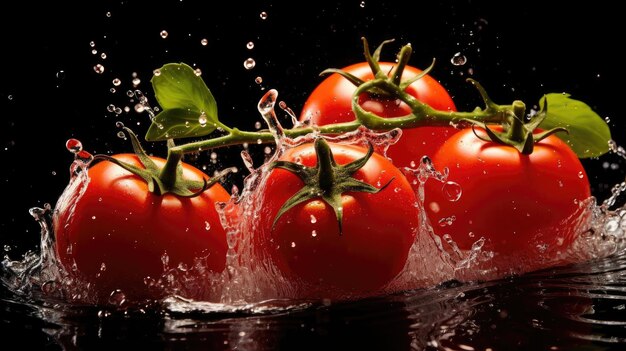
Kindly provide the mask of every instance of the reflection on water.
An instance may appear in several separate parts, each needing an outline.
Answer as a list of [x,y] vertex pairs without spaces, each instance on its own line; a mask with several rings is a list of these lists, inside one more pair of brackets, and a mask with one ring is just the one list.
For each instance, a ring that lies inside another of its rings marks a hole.
[[559,350],[586,349],[616,350],[624,348],[626,320],[626,253],[578,265],[552,269],[503,280],[469,284],[450,281],[435,287],[353,302],[313,301],[270,301],[229,309],[216,304],[188,304],[183,300],[171,298],[157,304],[121,310],[72,305],[59,301],[23,300],[3,288],[0,296],[1,328],[7,335],[23,336],[20,340],[25,348],[58,345],[65,349],[106,349],[136,347],[226,350],[324,349],[425,350]]

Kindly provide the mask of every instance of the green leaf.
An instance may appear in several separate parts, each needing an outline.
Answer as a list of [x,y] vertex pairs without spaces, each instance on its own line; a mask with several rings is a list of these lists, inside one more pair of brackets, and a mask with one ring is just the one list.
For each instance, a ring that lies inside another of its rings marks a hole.
[[217,104],[212,94],[202,79],[191,66],[181,63],[169,63],[154,72],[160,72],[153,75],[151,82],[154,90],[156,99],[163,110],[155,118],[146,136],[146,140],[153,141],[174,138],[197,137],[206,135],[215,130],[218,121]]
[[199,122],[202,112],[197,110],[192,110],[175,108],[166,110],[156,115],[146,135],[146,140],[151,141],[162,141],[162,140],[201,136],[206,135],[214,131],[217,127],[215,123],[207,121],[204,125]]
[[566,128],[570,134],[560,133],[554,134],[566,142],[577,155],[580,158],[598,157],[609,151],[608,141],[611,140],[611,136],[609,127],[603,119],[586,104],[580,100],[571,99],[569,94],[562,93],[551,93],[544,96],[539,102],[541,111],[547,108],[545,120],[540,124],[540,128],[545,130],[560,127]]

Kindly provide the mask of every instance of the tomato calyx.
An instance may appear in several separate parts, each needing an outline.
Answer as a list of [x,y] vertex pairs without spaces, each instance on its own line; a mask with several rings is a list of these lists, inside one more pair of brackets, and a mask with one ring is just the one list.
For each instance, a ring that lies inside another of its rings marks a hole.
[[[369,45],[366,39],[362,37],[365,58],[372,71],[375,79],[380,79],[388,81],[390,85],[401,91],[405,91],[407,87],[428,74],[433,68],[435,64],[434,57],[431,65],[418,74],[410,78],[403,81],[402,77],[412,53],[412,48],[410,44],[403,46],[397,57],[397,63],[388,73],[381,70],[380,63],[380,55],[385,44],[392,43],[393,39],[383,41],[376,49],[372,55],[369,49]],[[321,72],[319,76],[335,73],[340,75],[357,87],[366,83],[365,81],[343,70],[334,68],[330,68]],[[375,96],[391,98],[395,95],[387,89],[384,89],[374,86],[367,92]]]
[[393,181],[394,177],[380,188],[378,188],[354,178],[351,176],[364,166],[373,154],[373,147],[370,142],[366,155],[354,161],[344,165],[338,165],[335,160],[331,148],[323,138],[317,138],[314,145],[317,157],[317,165],[313,167],[308,167],[294,162],[278,160],[269,165],[269,169],[282,168],[296,175],[304,182],[304,186],[283,204],[279,210],[273,222],[273,228],[282,215],[295,206],[311,199],[320,198],[333,208],[338,223],[339,233],[342,236],[343,209],[342,204],[342,194],[346,192],[361,192],[375,194],[387,187]]
[[[558,132],[570,133],[565,127],[556,127],[543,132],[534,133],[547,116],[547,104],[544,104],[540,111],[529,117],[526,116],[526,106],[521,100],[516,100],[511,104],[511,109],[507,110],[507,117],[499,126],[503,129],[500,131],[490,128],[487,123],[482,123],[472,120],[465,120],[472,125],[472,130],[476,137],[487,142],[493,142],[514,147],[522,154],[529,155],[534,151],[534,144]],[[490,98],[482,86],[477,82],[469,79],[479,91],[487,107],[495,104]],[[485,131],[486,135],[481,135],[476,131],[476,126],[480,126]]]
[[148,190],[157,195],[163,195],[169,193],[182,197],[195,197],[200,195],[220,180],[222,177],[231,172],[231,168],[219,173],[211,179],[203,179],[203,182],[183,178],[183,168],[181,162],[176,162],[173,178],[171,173],[168,169],[168,162],[163,168],[159,168],[156,164],[147,154],[141,145],[137,136],[130,128],[122,127],[130,137],[134,153],[136,154],[143,168],[132,165],[107,155],[99,154],[94,156],[94,160],[105,160],[111,162],[140,177],[148,184]]

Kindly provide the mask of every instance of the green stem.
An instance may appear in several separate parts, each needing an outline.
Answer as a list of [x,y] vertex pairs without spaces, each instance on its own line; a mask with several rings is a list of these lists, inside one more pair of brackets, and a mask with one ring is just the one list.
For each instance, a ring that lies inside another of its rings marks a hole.
[[167,192],[174,188],[175,185],[178,178],[177,173],[178,164],[182,159],[183,154],[176,152],[172,152],[173,147],[172,149],[169,149],[168,154],[167,160],[164,166],[161,170],[159,174],[159,178],[161,182],[165,189],[161,189],[165,192]]
[[512,108],[514,116],[511,121],[511,126],[508,133],[508,137],[512,140],[519,142],[523,142],[526,138],[526,134],[524,128],[525,110],[526,112],[525,104],[519,100],[515,100],[512,105]]

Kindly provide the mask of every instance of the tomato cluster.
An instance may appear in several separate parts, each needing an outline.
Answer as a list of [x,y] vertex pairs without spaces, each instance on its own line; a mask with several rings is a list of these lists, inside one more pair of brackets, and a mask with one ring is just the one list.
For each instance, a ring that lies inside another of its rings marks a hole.
[[[480,264],[488,268],[509,272],[520,272],[541,268],[544,262],[555,262],[570,246],[576,234],[567,220],[590,195],[588,178],[575,153],[560,139],[550,136],[536,143],[531,153],[522,153],[513,147],[480,137],[481,128],[457,129],[449,126],[406,128],[398,143],[389,148],[387,158],[366,147],[325,142],[323,138],[291,148],[267,167],[253,218],[238,218],[242,221],[254,221],[254,233],[242,233],[253,237],[258,259],[267,260],[309,297],[364,296],[382,291],[404,268],[422,220],[429,220],[436,235],[449,238],[461,253],[476,250],[477,243],[494,257]],[[144,278],[161,276],[165,259],[169,265],[191,265],[200,257],[206,268],[216,273],[225,271],[227,240],[216,209],[216,203],[229,201],[229,194],[217,183],[194,197],[181,196],[175,185],[169,193],[154,192],[161,186],[158,169],[164,168],[165,160],[150,157],[153,163],[146,163],[146,156],[118,155],[116,159],[132,166],[124,168],[115,159],[98,162],[89,169],[89,182],[84,192],[63,198],[71,203],[58,203],[55,218],[57,251],[63,265],[93,284],[103,300],[117,288],[135,300],[156,296],[145,287]],[[338,74],[332,74],[319,84],[305,103],[300,119],[320,126],[355,120],[351,102],[356,86]],[[455,111],[456,107],[445,88],[428,74],[406,87],[405,91],[418,100],[439,111]],[[363,109],[385,118],[404,116],[412,112],[407,103],[384,94],[364,93],[357,99]],[[449,170],[446,182],[455,182],[462,190],[461,196],[446,196],[443,179],[426,179],[423,207],[417,195],[424,180],[415,178],[411,170],[424,156],[428,156],[439,171]],[[184,163],[177,176],[188,184],[206,184],[207,175]],[[363,81],[374,79],[368,62],[345,67],[343,71]],[[403,73],[408,77],[420,74],[420,70],[406,65]],[[380,61],[381,71],[390,71],[394,64]]]

